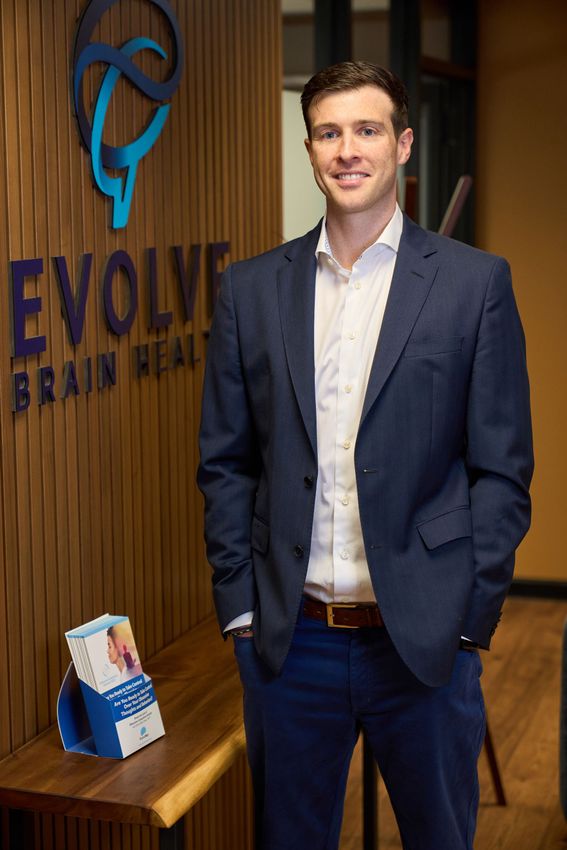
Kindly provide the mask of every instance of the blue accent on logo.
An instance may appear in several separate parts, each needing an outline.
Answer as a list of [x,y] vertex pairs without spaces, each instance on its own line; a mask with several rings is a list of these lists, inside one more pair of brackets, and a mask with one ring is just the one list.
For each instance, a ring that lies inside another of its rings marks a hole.
[[[135,183],[138,164],[156,142],[164,126],[171,104],[162,101],[171,98],[179,85],[183,64],[183,45],[177,20],[167,0],[149,0],[166,15],[173,36],[174,58],[172,71],[164,82],[156,82],[143,73],[130,57],[147,48],[167,60],[167,53],[153,39],[138,37],[127,41],[120,49],[98,42],[91,42],[91,36],[102,15],[119,0],[91,0],[84,12],[77,28],[73,61],[73,101],[81,137],[90,154],[94,181],[102,193],[113,198],[112,228],[123,228],[128,220]],[[154,111],[143,132],[131,143],[121,146],[106,145],[102,140],[105,120],[112,93],[121,75],[125,76],[138,90],[155,102],[163,102]],[[94,62],[102,62],[108,66],[95,99],[91,123],[85,111],[82,82],[85,70]],[[125,169],[125,175],[113,177],[104,169]]]
[[145,726],[143,726],[140,730],[140,737],[144,737],[147,733],[147,730]]

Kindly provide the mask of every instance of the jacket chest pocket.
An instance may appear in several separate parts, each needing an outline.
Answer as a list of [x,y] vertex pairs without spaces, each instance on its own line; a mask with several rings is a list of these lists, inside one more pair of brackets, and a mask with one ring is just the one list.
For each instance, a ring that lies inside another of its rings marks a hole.
[[449,337],[449,338],[414,341],[408,342],[403,353],[403,357],[410,358],[456,353],[462,350],[464,337]]

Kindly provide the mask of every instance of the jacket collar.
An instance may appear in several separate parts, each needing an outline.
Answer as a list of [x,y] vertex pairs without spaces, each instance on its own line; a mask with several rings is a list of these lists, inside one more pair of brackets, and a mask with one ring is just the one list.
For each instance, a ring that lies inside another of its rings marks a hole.
[[[401,354],[437,274],[438,264],[437,250],[429,234],[404,215],[404,225],[389,295],[369,379],[361,417],[360,428],[379,396]],[[316,456],[316,412],[314,370],[314,323],[316,264],[315,252],[321,229],[320,223],[303,237],[288,244],[285,254],[286,260],[278,273],[278,293],[281,321],[287,362],[298,405],[313,451]]]
[[377,399],[399,358],[428,295],[438,270],[438,261],[437,250],[428,233],[417,225],[408,217],[404,215],[404,227],[385,312],[369,378],[360,424],[361,425]]
[[317,263],[315,253],[321,227],[321,220],[317,226],[303,237],[290,243],[286,252],[286,263],[278,272],[278,293],[281,321],[287,362],[294,390],[308,436],[315,456],[317,452],[316,439],[316,416],[314,370],[314,329],[315,283]]

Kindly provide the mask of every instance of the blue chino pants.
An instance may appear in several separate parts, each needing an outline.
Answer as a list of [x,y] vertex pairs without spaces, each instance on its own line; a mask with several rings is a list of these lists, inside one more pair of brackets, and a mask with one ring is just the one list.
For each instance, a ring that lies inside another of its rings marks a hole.
[[361,727],[365,731],[393,806],[405,850],[472,850],[478,803],[477,762],[484,735],[485,719],[480,683],[481,663],[477,652],[459,651],[449,684],[435,689],[418,681],[401,660],[384,628],[336,630],[300,614],[293,642],[280,676],[275,676],[258,657],[252,639],[237,636],[234,641],[244,692],[244,712],[248,753],[255,793],[258,850],[334,850],[338,848],[346,782],[352,753]]

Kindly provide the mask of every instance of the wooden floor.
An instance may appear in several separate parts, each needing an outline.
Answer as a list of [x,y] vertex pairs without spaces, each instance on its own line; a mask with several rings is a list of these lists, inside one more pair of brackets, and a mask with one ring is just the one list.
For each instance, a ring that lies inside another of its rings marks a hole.
[[[475,850],[565,850],[567,846],[567,826],[558,802],[558,739],[561,648],[563,624],[567,616],[567,602],[511,598],[506,603],[501,625],[494,639],[491,653],[483,653],[484,673],[482,679],[486,706],[508,803],[506,807],[497,806],[485,753],[481,755],[479,768],[481,797]],[[357,749],[349,782],[340,850],[358,850],[362,849],[360,755]],[[379,850],[400,850],[401,845],[393,814],[381,782],[379,792]]]

